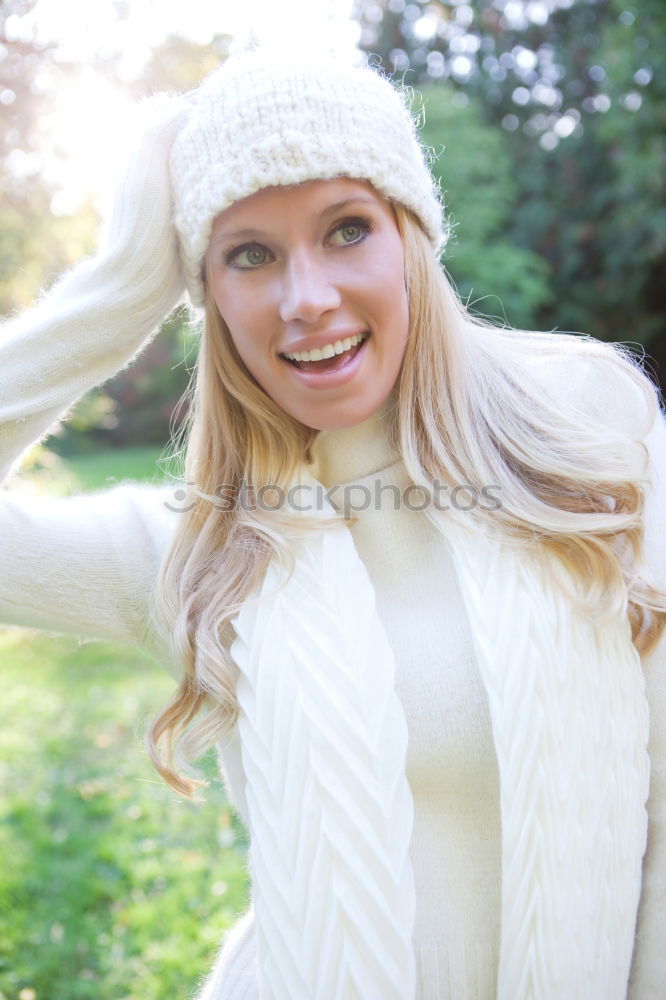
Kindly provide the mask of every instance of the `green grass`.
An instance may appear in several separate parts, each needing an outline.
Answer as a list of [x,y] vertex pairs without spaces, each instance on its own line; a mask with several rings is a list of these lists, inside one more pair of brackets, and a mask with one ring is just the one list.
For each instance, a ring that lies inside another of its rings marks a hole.
[[161,454],[161,449],[145,446],[112,451],[104,451],[94,454],[68,458],[65,463],[70,472],[83,490],[96,490],[112,486],[116,483],[128,478],[144,481],[158,481],[165,478],[157,464]]
[[[223,934],[246,904],[245,839],[227,804],[211,758],[204,764],[211,781],[202,804],[187,803],[166,787],[155,774],[141,745],[147,719],[168,699],[173,683],[145,654],[127,647],[42,636],[18,629],[0,631],[3,689],[0,740],[0,1000],[184,1000],[192,995],[213,958]],[[128,465],[136,456],[78,460],[69,472],[88,487],[99,486],[99,471],[126,478]]]

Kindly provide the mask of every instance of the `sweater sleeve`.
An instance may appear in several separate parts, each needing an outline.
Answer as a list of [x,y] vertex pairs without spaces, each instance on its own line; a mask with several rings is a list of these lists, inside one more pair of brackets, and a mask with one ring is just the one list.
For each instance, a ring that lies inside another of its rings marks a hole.
[[[178,98],[150,102],[150,121],[127,163],[115,195],[111,216],[98,253],[64,278],[35,308],[4,324],[0,331],[0,480],[4,478],[27,446],[40,439],[81,395],[125,366],[149,339],[182,296],[184,289],[172,220],[168,170],[168,151],[185,109]],[[124,485],[103,495],[70,498],[28,497],[0,489],[0,621],[151,646],[147,630],[149,601],[162,554],[174,529],[178,513],[169,510],[168,491]]]
[[0,577],[0,622],[138,645],[163,658],[169,654],[150,629],[150,603],[163,554],[176,527],[177,512],[169,510],[171,490],[127,484],[97,495],[59,498],[12,495],[8,490],[0,496],[0,538],[2,542],[2,573]]
[[[649,820],[647,848],[643,865],[643,879],[628,1000],[657,1000],[664,995],[666,980],[666,953],[663,924],[666,907],[666,631],[654,649],[644,659],[646,686],[650,715],[650,731],[649,750],[651,774],[648,807]],[[666,591],[666,422],[660,413],[646,440],[650,455],[651,485],[647,496],[645,526],[645,540],[647,563],[655,583]]]

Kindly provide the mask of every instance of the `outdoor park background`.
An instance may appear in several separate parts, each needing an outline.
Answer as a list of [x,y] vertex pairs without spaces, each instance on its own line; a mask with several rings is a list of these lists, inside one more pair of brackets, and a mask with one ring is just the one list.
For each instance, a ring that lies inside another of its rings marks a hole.
[[[666,380],[665,298],[666,8],[661,0],[380,0],[357,0],[354,23],[339,35],[423,93],[426,141],[439,155],[435,163],[455,229],[446,262],[460,292],[478,311],[523,327],[580,331],[646,349],[656,378]],[[180,801],[156,779],[140,746],[145,721],[166,699],[171,685],[157,667],[132,649],[0,631],[3,689],[0,734],[0,1000],[164,1000],[190,996],[216,949],[222,933],[246,903],[245,841],[214,780],[201,806]],[[170,5],[138,0],[79,5],[79,15],[48,35],[49,0],[6,0],[0,6],[0,308],[4,314],[24,307],[63,270],[94,249],[98,217],[96,191],[88,183],[113,145],[131,100],[160,89],[190,89],[226,57],[234,41],[231,16],[193,27],[172,17]],[[196,336],[179,312],[134,366],[80,402],[67,426],[28,456],[12,488],[64,492],[106,488],[128,476],[150,480],[164,475],[158,459],[179,416],[177,405],[196,356]],[[242,6],[256,8],[251,34],[261,37],[262,7],[234,3],[208,6],[230,14]],[[321,7],[341,27],[345,11],[330,0]],[[282,9],[285,42],[301,23]],[[92,23],[103,7],[105,34]]]

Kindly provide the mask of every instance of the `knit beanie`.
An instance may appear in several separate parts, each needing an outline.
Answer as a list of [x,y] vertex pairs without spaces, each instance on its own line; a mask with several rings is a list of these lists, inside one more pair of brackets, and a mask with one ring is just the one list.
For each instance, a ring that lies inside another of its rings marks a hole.
[[444,244],[443,210],[404,96],[384,77],[374,70],[337,62],[329,57],[280,59],[259,49],[229,59],[191,94],[192,108],[172,147],[170,164],[175,226],[179,236],[181,257],[190,298],[197,307],[204,303],[203,263],[215,217],[230,205],[266,187],[344,176],[369,181],[380,193],[412,210],[421,222],[436,252]]

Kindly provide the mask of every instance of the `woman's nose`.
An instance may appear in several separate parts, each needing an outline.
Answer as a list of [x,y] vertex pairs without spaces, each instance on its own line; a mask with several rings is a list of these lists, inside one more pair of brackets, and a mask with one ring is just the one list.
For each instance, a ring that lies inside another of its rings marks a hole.
[[341,301],[340,293],[324,262],[314,259],[312,255],[304,252],[293,256],[288,262],[285,268],[281,292],[280,315],[283,322],[301,321],[305,323],[316,323],[323,314],[338,307]]

